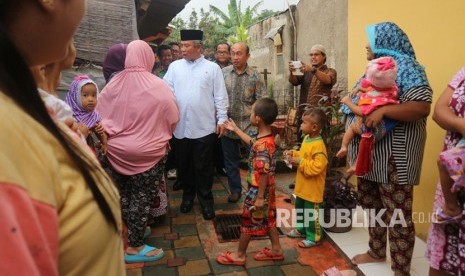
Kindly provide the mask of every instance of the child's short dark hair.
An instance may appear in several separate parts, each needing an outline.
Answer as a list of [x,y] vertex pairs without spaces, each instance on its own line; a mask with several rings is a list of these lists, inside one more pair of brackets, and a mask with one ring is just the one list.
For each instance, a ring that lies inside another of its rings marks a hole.
[[313,107],[306,110],[305,111],[302,116],[302,117],[307,116],[309,116],[315,119],[321,129],[322,128],[327,124],[327,117],[325,113],[322,109],[317,107]]
[[269,98],[259,98],[255,103],[254,111],[256,116],[258,116],[263,120],[265,124],[270,125],[274,122],[278,114],[278,108],[276,103],[273,99]]

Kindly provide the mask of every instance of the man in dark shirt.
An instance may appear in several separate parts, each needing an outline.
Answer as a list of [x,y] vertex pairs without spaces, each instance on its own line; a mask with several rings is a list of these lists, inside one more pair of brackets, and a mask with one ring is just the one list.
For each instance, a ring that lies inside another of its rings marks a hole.
[[[301,114],[302,116],[306,104],[313,106],[324,106],[330,104],[331,90],[337,80],[337,72],[332,68],[330,68],[325,65],[326,61],[326,50],[322,45],[316,44],[310,49],[310,64],[302,63],[300,69],[296,69],[290,61],[289,68],[290,73],[289,78],[289,82],[295,86],[301,85],[299,101],[299,107],[298,126],[300,129],[301,119]],[[303,76],[298,76],[294,75],[295,70],[300,70],[303,74]],[[301,140],[300,134],[298,139]]]
[[[292,62],[289,63],[289,82],[295,86],[301,85],[299,100],[298,115],[297,127],[298,129],[298,141],[302,140],[302,134],[300,130],[300,126],[302,122],[302,115],[305,109],[306,105],[315,106],[326,106],[331,104],[330,97],[331,97],[332,89],[337,80],[337,71],[326,66],[326,50],[321,44],[315,44],[310,51],[310,65],[303,62],[301,62],[301,68],[295,68]],[[299,77],[293,74],[298,70],[304,74]],[[295,184],[293,183],[288,186],[293,189]]]

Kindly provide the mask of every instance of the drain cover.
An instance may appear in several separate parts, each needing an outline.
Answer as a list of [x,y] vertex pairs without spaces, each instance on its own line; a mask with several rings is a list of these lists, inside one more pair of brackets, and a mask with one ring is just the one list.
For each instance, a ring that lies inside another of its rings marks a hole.
[[[224,215],[217,215],[214,222],[215,226],[215,230],[217,234],[219,242],[228,242],[235,241],[239,240],[240,236],[241,214],[226,214]],[[252,239],[267,239],[269,236],[255,236],[257,237],[252,237]],[[278,228],[279,235],[283,235],[282,229]]]

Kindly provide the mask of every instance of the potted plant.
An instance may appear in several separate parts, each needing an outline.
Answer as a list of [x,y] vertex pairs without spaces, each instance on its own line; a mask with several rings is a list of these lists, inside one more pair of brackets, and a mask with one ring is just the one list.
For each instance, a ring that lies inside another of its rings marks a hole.
[[341,233],[350,231],[352,228],[352,212],[357,204],[356,192],[354,190],[354,186],[348,182],[348,177],[342,177],[336,179],[331,182],[327,182],[325,186],[325,191],[323,207],[324,211],[324,228],[330,232]]
[[[342,115],[339,110],[341,106],[340,100],[340,96],[342,92],[335,87],[331,96],[329,97],[325,95],[315,95],[312,97],[318,97],[318,107],[322,109],[327,116],[328,122],[321,131],[321,135],[325,143],[328,157],[327,176],[332,181],[334,177],[339,178],[343,175],[337,172],[339,172],[338,168],[345,167],[345,159],[340,159],[336,158],[336,154],[339,150],[342,142],[342,138],[344,131],[344,124],[342,119]],[[311,104],[301,104],[305,109],[313,107]]]

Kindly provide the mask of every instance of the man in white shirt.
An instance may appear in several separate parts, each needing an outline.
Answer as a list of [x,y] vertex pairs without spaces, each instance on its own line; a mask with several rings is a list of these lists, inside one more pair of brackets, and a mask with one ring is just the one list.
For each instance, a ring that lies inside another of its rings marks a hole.
[[196,194],[201,205],[204,219],[213,219],[215,215],[213,205],[213,197],[211,189],[213,182],[213,152],[217,135],[221,137],[225,131],[222,125],[227,118],[228,98],[222,72],[218,65],[205,59],[202,53],[202,46],[203,32],[199,30],[181,30],[181,50],[183,59],[172,62],[164,78],[174,92],[180,112],[180,120],[174,132],[178,165],[178,176],[183,188],[183,199],[180,208],[183,213],[191,212]]

